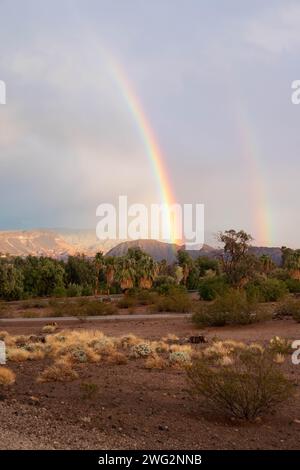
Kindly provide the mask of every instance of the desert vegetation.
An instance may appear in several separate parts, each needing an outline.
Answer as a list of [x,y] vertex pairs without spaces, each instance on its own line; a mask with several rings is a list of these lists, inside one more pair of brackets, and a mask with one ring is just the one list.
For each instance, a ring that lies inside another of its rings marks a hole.
[[285,376],[278,365],[280,362],[274,354],[273,347],[265,349],[260,345],[256,344],[247,345],[231,341],[219,342],[204,350],[202,355],[188,368],[187,375],[192,390],[196,397],[205,397],[205,406],[209,405],[220,413],[225,413],[235,418],[253,420],[275,408],[280,403],[290,397],[293,391],[293,385]]

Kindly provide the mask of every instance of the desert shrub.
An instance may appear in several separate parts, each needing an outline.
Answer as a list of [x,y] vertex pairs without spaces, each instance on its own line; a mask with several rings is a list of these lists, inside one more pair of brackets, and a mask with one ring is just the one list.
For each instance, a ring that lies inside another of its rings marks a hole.
[[241,419],[252,420],[272,409],[291,395],[293,387],[291,383],[283,374],[279,367],[274,361],[274,356],[267,351],[263,351],[258,348],[249,348],[243,349],[236,349],[227,357],[231,360],[222,364],[214,358],[204,355],[193,363],[187,370],[187,377],[193,393],[197,396],[205,398],[207,405],[219,412]]
[[160,356],[156,354],[153,355],[148,357],[145,362],[145,368],[150,370],[153,369],[165,369],[167,366],[168,365],[165,359]]
[[138,302],[137,303],[137,299],[135,296],[127,294],[125,294],[117,303],[118,308],[122,308],[127,309],[132,308],[136,306]]
[[210,277],[204,278],[199,281],[198,288],[199,295],[201,300],[211,301],[217,298],[217,296],[222,296],[228,291],[229,287],[224,278],[220,276]]
[[292,316],[295,321],[299,322],[300,320],[300,300],[288,299],[279,304],[275,311],[275,316],[280,316],[278,317],[287,316]]
[[150,355],[154,352],[150,344],[148,343],[140,343],[133,346],[132,347],[130,356],[134,358],[144,357],[148,357]]
[[53,296],[58,298],[62,298],[67,296],[67,289],[63,286],[58,286],[54,289],[53,294]]
[[94,294],[94,290],[92,286],[88,285],[84,285],[83,287],[82,285],[82,296],[92,296]]
[[15,380],[15,373],[10,369],[9,368],[0,366],[0,392],[2,387],[10,386],[10,385],[14,384]]
[[286,285],[283,281],[276,279],[268,278],[270,279],[259,279],[251,282],[246,285],[245,288],[248,298],[260,302],[275,302],[283,298],[287,293],[287,289]]
[[300,293],[300,280],[296,279],[289,278],[291,279],[285,279],[285,284],[287,288],[290,293]]
[[185,313],[191,311],[192,305],[191,300],[186,292],[180,289],[173,289],[169,294],[165,295],[161,295],[156,298],[153,305],[151,306],[151,310],[157,312],[170,312]]
[[185,351],[180,350],[178,351],[174,351],[170,352],[169,357],[169,361],[170,365],[177,366],[184,366],[189,364],[191,360],[191,357],[189,353]]
[[50,303],[53,312],[53,316],[61,317],[62,316],[93,316],[108,315],[117,313],[117,308],[114,304],[102,302],[98,300],[81,299],[74,301],[66,300],[51,300]]
[[284,355],[289,354],[292,352],[291,341],[287,339],[283,338],[278,337],[280,336],[274,336],[270,341],[268,346],[270,351],[275,354],[279,354]]
[[97,301],[91,301],[91,300],[79,307],[79,315],[90,316],[112,315],[117,313],[117,307],[112,303],[108,303]]
[[102,337],[94,340],[87,344],[91,347],[98,353],[102,355],[109,355],[114,352],[115,348],[115,344],[113,340],[112,339],[105,336]]
[[156,291],[160,294],[169,294],[172,289],[176,286],[176,282],[175,280],[172,276],[166,275],[160,275],[158,276],[157,276],[154,282],[154,287]]
[[138,292],[137,296],[137,300],[139,305],[150,305],[154,303],[156,299],[158,294],[155,292],[154,292],[147,290],[142,290]]
[[60,382],[71,381],[77,379],[78,375],[76,371],[72,368],[72,364],[64,360],[61,360],[48,367],[42,372],[38,378],[38,381],[41,382],[62,381]]
[[206,305],[200,305],[197,311],[194,313],[192,318],[194,323],[199,326],[223,326],[227,324],[239,324],[243,325],[258,321],[259,318],[257,314],[257,305],[253,302],[249,301],[245,293],[237,290],[231,289],[222,297],[218,297],[212,304]]
[[80,386],[82,393],[82,397],[85,399],[90,399],[94,397],[98,392],[98,385],[94,383],[88,382],[82,382],[80,385]]
[[68,361],[78,363],[94,363],[100,361],[100,355],[89,346],[83,343],[81,343],[68,345],[60,350],[59,355],[65,356]]
[[69,284],[66,290],[66,293],[68,297],[78,297],[82,295],[82,286],[74,283],[70,283],[72,284]]

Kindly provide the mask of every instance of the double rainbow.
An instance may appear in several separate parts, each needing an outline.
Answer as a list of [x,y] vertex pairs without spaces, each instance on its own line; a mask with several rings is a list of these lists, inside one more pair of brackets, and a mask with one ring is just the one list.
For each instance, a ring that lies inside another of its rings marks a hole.
[[[160,148],[140,102],[122,67],[110,56],[108,60],[111,75],[118,88],[121,92],[124,100],[137,126],[145,147],[148,158],[151,163],[156,178],[158,189],[160,194],[161,202],[169,208],[175,203],[175,199],[169,178],[168,177]],[[170,243],[180,242],[174,236],[175,231],[174,226],[176,222],[171,217],[170,211],[168,210],[167,221],[169,231],[171,235]]]

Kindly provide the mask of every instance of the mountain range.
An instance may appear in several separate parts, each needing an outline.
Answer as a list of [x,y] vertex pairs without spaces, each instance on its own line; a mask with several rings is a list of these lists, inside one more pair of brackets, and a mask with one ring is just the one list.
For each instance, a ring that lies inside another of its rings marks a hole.
[[[176,255],[178,250],[184,248],[179,245],[172,244],[150,239],[124,241],[120,243],[115,240],[98,240],[95,231],[91,230],[51,229],[40,229],[38,230],[8,231],[0,231],[0,253],[3,257],[7,254],[18,256],[25,256],[29,255],[42,256],[48,256],[56,258],[65,258],[70,255],[81,253],[91,256],[100,251],[104,252],[106,256],[121,256],[127,253],[128,249],[132,247],[139,247],[158,261],[166,259],[169,264],[176,260]],[[269,255],[275,263],[279,265],[281,260],[281,249],[276,247],[251,247],[251,252],[258,256],[265,254]],[[188,250],[190,256],[194,259],[200,256],[217,257],[222,253],[221,249],[215,248],[208,245],[204,244],[201,250]]]

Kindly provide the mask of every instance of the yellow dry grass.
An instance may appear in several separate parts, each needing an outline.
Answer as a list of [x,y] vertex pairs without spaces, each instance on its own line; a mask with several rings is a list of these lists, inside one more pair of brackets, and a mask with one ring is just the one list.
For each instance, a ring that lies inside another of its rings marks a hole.
[[15,373],[10,369],[6,367],[0,367],[0,386],[8,386],[12,385],[15,381]]
[[40,375],[37,380],[39,382],[45,382],[58,381],[63,382],[70,381],[74,380],[78,378],[78,373],[72,368],[72,364],[65,359],[64,360],[60,360],[56,362],[52,365],[46,368]]
[[156,354],[152,355],[154,356],[150,356],[146,359],[145,364],[145,368],[148,369],[165,369],[168,365],[167,361],[163,358],[160,356]]

